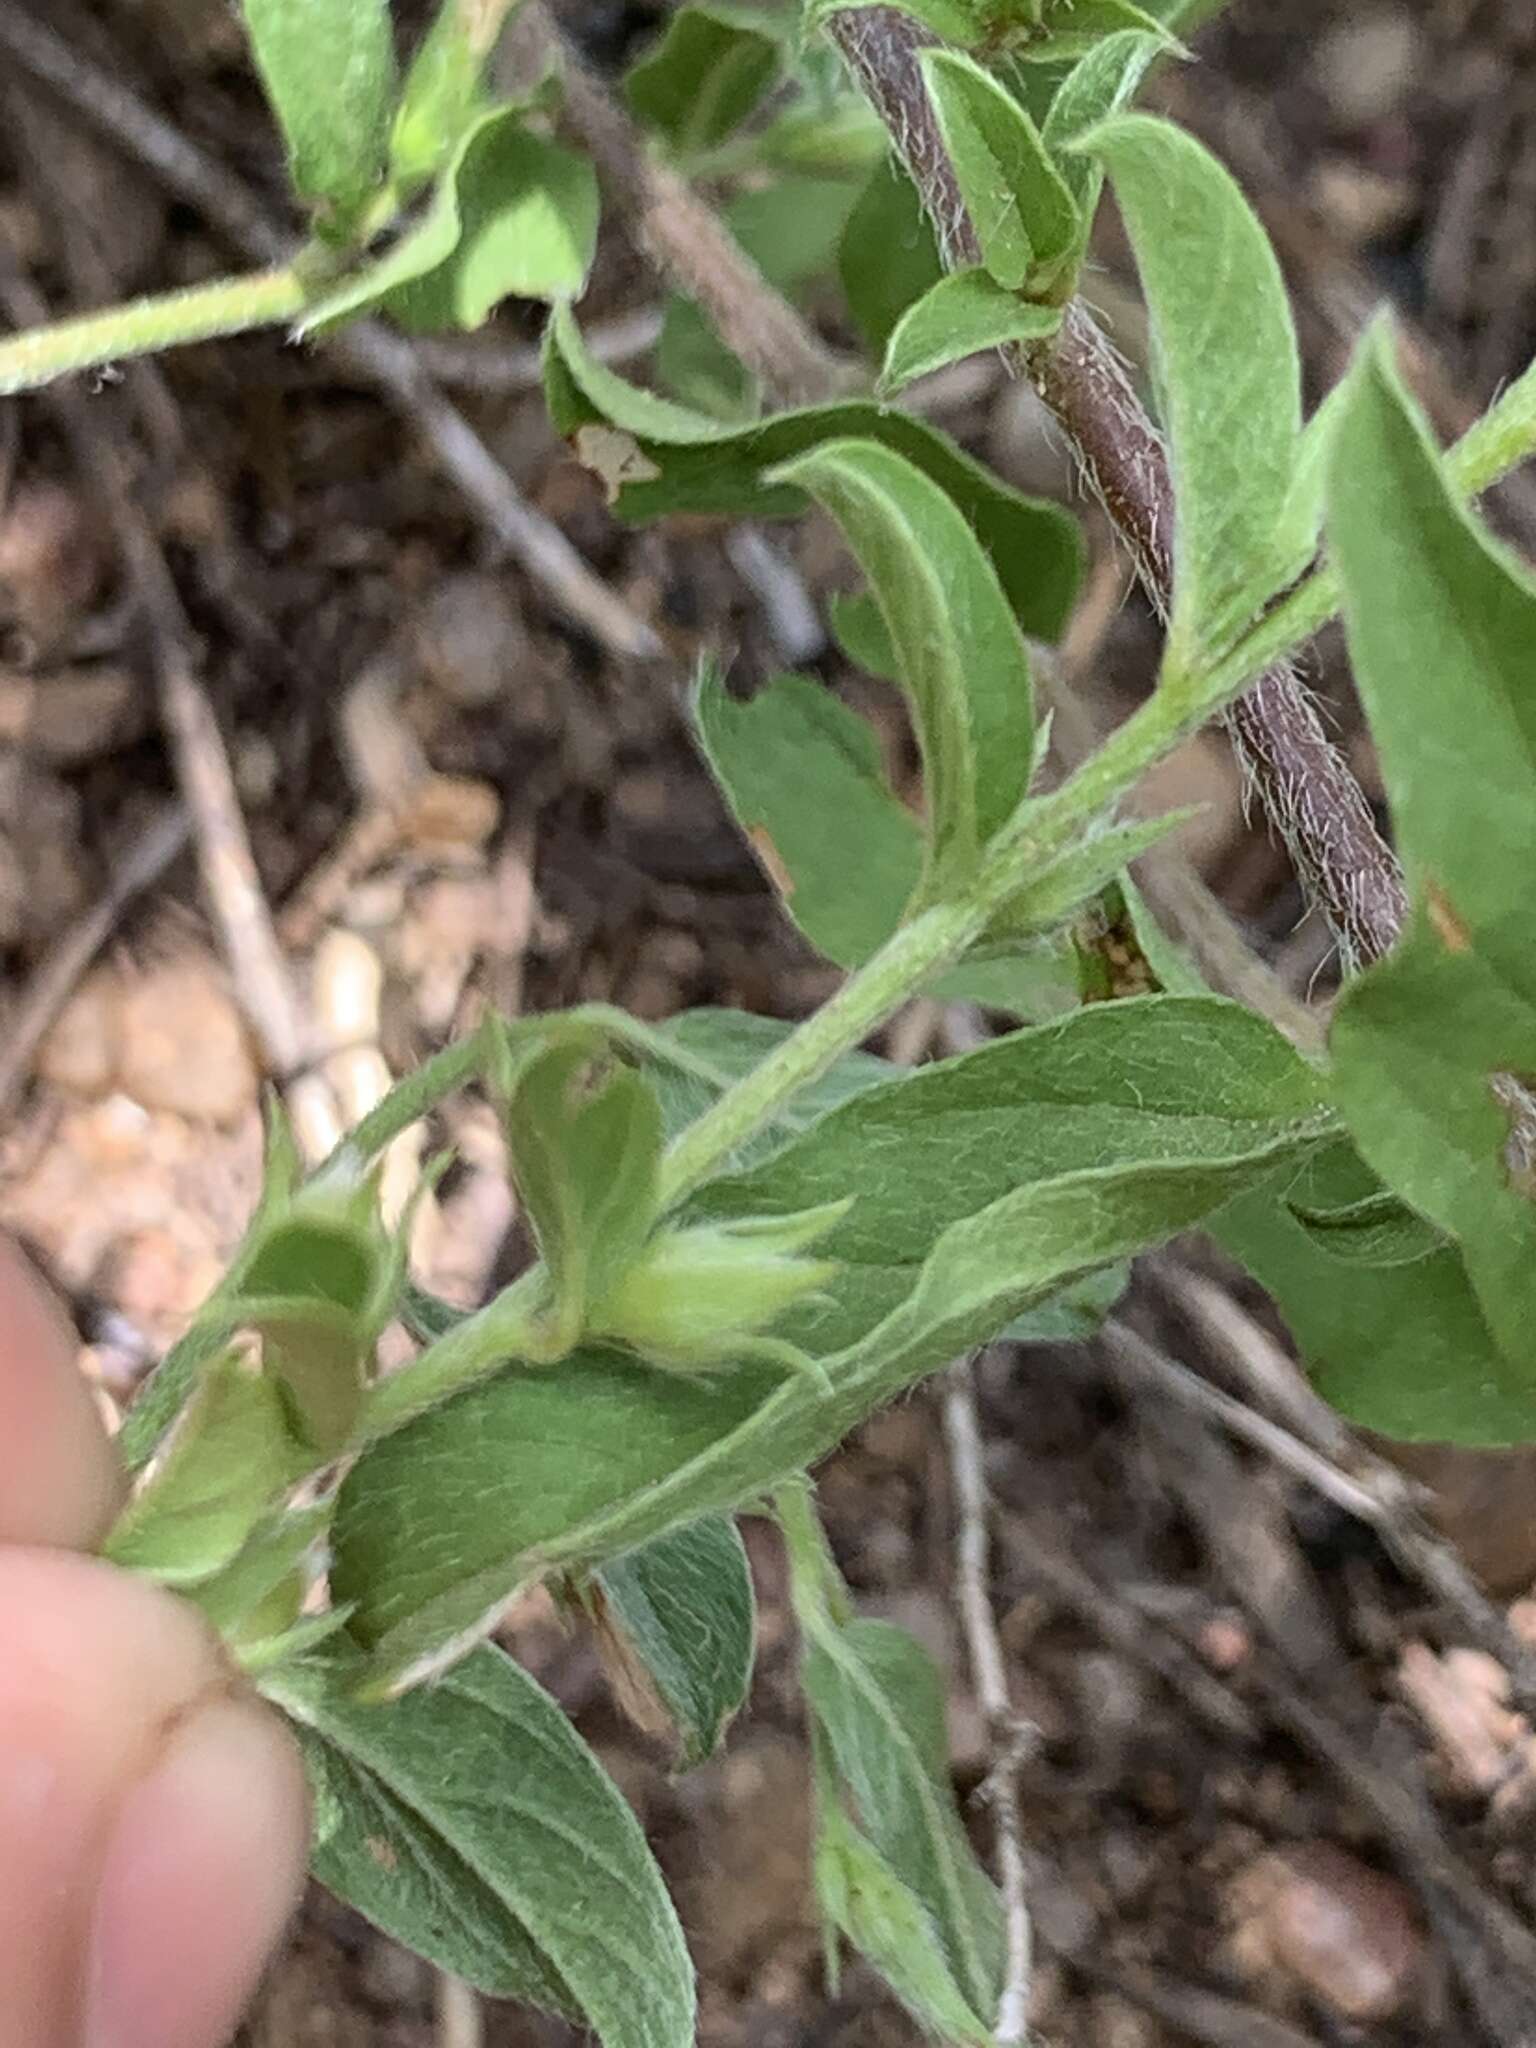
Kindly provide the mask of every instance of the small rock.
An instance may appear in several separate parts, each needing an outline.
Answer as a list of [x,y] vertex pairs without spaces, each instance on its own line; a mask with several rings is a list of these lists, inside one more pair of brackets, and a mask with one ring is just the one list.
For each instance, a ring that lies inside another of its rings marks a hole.
[[416,650],[425,675],[452,703],[477,709],[503,698],[512,700],[518,692],[521,674],[534,658],[526,628],[504,580],[486,572],[468,571],[448,577],[429,597],[416,622]]
[[1323,159],[1311,172],[1312,197],[1317,209],[1345,242],[1358,249],[1382,240],[1406,224],[1419,201],[1419,190],[1411,178],[1378,171],[1344,157]]
[[1421,1641],[1404,1644],[1396,1670],[1399,1687],[1431,1732],[1456,1790],[1473,1794],[1489,1794],[1512,1772],[1515,1746],[1531,1732],[1524,1717],[1508,1708],[1510,1676],[1490,1654],[1469,1648],[1454,1648],[1438,1656]]
[[257,1101],[258,1075],[240,1015],[210,959],[188,955],[147,968],[126,981],[121,1000],[120,1087],[144,1108],[174,1113],[195,1121],[231,1125]]
[[34,1068],[41,1079],[68,1092],[94,1099],[109,1093],[115,1081],[121,1040],[120,985],[118,976],[108,968],[89,975],[65,1007],[39,1049]]
[[1402,2010],[1415,1984],[1424,1951],[1424,1939],[1410,1894],[1398,1880],[1365,1864],[1332,1842],[1316,1840],[1262,1856],[1239,1874],[1227,1898],[1234,1923],[1232,1958],[1250,1981],[1277,1974],[1341,2019],[1359,2023],[1387,2020]]
[[92,760],[141,736],[150,722],[150,701],[134,673],[111,663],[46,675],[0,675],[0,741],[19,744],[31,757],[63,766]]
[[430,774],[412,789],[401,819],[402,836],[412,850],[429,858],[451,858],[483,847],[496,829],[500,816],[500,800],[489,784],[471,777]]
[[1353,13],[1340,20],[1319,39],[1314,58],[1316,76],[1336,121],[1343,127],[1362,128],[1392,112],[1406,96],[1418,69],[1421,43],[1417,24],[1405,6],[1385,6],[1366,13]]

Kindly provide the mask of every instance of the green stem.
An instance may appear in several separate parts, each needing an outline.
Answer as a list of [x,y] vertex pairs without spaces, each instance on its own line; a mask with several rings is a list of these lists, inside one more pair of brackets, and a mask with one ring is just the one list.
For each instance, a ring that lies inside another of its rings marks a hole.
[[107,366],[124,358],[159,352],[170,347],[283,322],[299,314],[315,294],[316,279],[298,263],[133,301],[76,318],[24,330],[0,342],[0,395],[12,395],[40,387],[67,373]]
[[978,894],[967,901],[935,905],[901,928],[825,1005],[678,1136],[662,1160],[659,1197],[664,1210],[679,1203],[765,1125],[792,1096],[827,1072],[837,1060],[860,1044],[921,985],[956,959],[982,935],[993,908]]

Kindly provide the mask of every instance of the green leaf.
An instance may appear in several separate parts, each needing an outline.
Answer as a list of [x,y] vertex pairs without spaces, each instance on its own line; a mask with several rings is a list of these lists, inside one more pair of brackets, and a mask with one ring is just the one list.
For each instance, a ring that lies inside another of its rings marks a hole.
[[[887,1871],[898,1874],[921,1911],[951,1986],[956,1987],[972,2019],[961,2039],[986,2041],[989,2031],[974,2015],[994,2011],[1002,1982],[1003,1932],[1001,1908],[995,1889],[975,1858],[953,1800],[942,1687],[931,1658],[909,1635],[885,1622],[854,1619],[840,1626],[824,1613],[801,1609],[801,1626],[806,1633],[801,1682],[840,1779],[851,1795],[863,1832]],[[901,1961],[886,1933],[902,1904],[862,1858],[852,1872],[842,1857],[844,1871],[870,1887],[854,1926],[843,1929],[888,1974]],[[919,1951],[905,1983],[892,1979],[904,1997],[939,1984],[932,1962]]]
[[1278,536],[1297,465],[1300,430],[1300,373],[1295,336],[1281,273],[1268,239],[1229,173],[1192,137],[1153,117],[1130,114],[1101,123],[1074,144],[1107,166],[1132,241],[1151,315],[1155,362],[1169,435],[1175,501],[1173,614],[1166,666],[1178,677],[1226,647],[1273,593],[1286,550]]
[[199,1582],[188,1594],[219,1634],[227,1640],[237,1640],[255,1617],[263,1616],[274,1599],[288,1622],[296,1620],[307,1583],[305,1559],[328,1531],[332,1504],[328,1501],[309,1507],[281,1510],[257,1525],[237,1553],[215,1575]]
[[893,932],[917,886],[922,864],[921,827],[885,782],[873,728],[816,680],[781,674],[749,700],[730,697],[717,670],[701,670],[694,709],[702,747],[741,827],[801,931],[828,958],[851,968],[869,957]]
[[1290,1207],[1294,1167],[1279,1171],[1272,1186],[1246,1195],[1206,1225],[1215,1237],[1275,1297],[1320,1394],[1343,1413],[1363,1426],[1400,1439],[1492,1445],[1529,1441],[1536,1433],[1536,1403],[1526,1370],[1513,1368],[1494,1343],[1458,1252],[1451,1246],[1406,1264],[1342,1266],[1323,1234]]
[[1489,1087],[1495,1073],[1536,1073],[1536,1011],[1475,956],[1448,950],[1426,919],[1416,918],[1395,953],[1349,985],[1338,1005],[1330,1033],[1333,1084],[1340,1107],[1367,1161],[1419,1211],[1454,1237],[1493,1338],[1536,1395],[1536,1369],[1529,1340],[1536,1323],[1536,1213],[1527,1176],[1511,1166],[1512,1117]]
[[1445,1247],[1445,1236],[1390,1192],[1381,1190],[1346,1206],[1330,1209],[1313,1209],[1293,1193],[1286,1204],[1322,1249],[1343,1262],[1381,1268],[1411,1263]]
[[689,1768],[706,1760],[720,1744],[727,1726],[745,1702],[751,1678],[755,1640],[755,1598],[745,1550],[734,1521],[712,1514],[678,1528],[600,1568],[588,1597],[608,1642],[618,1650],[625,1681],[620,1691],[651,1696],[677,1737],[681,1767]]
[[299,336],[322,332],[365,311],[384,311],[409,329],[476,328],[499,301],[510,296],[556,301],[579,294],[595,251],[598,205],[595,175],[587,160],[526,130],[515,109],[497,107],[483,114],[468,128],[444,168],[422,221],[383,255],[308,308],[295,330]]
[[779,78],[783,60],[783,42],[767,25],[770,19],[762,10],[718,4],[692,4],[673,13],[657,46],[628,71],[623,92],[635,117],[661,135],[673,152],[685,158],[718,144],[752,113]]
[[440,0],[439,9],[410,66],[393,124],[390,147],[390,168],[396,180],[407,193],[437,174],[452,153],[479,110],[480,86],[486,63],[509,15],[522,4],[517,0]]
[[635,1816],[550,1697],[500,1650],[479,1648],[434,1690],[381,1706],[361,1704],[349,1694],[359,1672],[353,1657],[333,1647],[325,1657],[269,1676],[264,1689],[293,1720],[315,1785],[321,1824],[312,1864],[320,1880],[391,1935],[491,1995],[518,1998],[590,2025],[606,2048],[691,2048],[694,2023],[693,1975],[673,1909]]
[[[1362,1152],[1390,1186],[1455,1239],[1488,1327],[1514,1370],[1531,1382],[1530,1333],[1536,1308],[1536,1228],[1526,1136],[1516,1137],[1509,1089],[1498,1097],[1496,1075],[1536,1073],[1536,974],[1530,963],[1530,918],[1522,880],[1536,851],[1536,720],[1530,685],[1536,586],[1459,504],[1444,481],[1432,436],[1396,377],[1384,328],[1364,347],[1334,428],[1328,522],[1357,676],[1378,746],[1416,910],[1399,948],[1345,990],[1330,1035],[1335,1089]],[[1354,465],[1369,461],[1376,499],[1369,509]]]
[[1072,146],[1094,126],[1123,111],[1133,99],[1152,61],[1171,47],[1167,35],[1131,29],[1107,35],[1074,65],[1052,98],[1041,132],[1042,140],[1076,201],[1085,238],[1092,223],[1102,187],[1102,167]]
[[1094,57],[1105,39],[1131,32],[1151,35],[1166,49],[1171,42],[1163,27],[1163,20],[1175,16],[1177,9],[1140,7],[1127,0],[1045,0],[1039,37],[1009,42],[1010,53],[1026,62],[1046,64],[1087,61]]
[[120,1514],[103,1544],[103,1554],[118,1564],[171,1586],[186,1587],[211,1577],[232,1561],[260,1522],[310,1464],[289,1433],[282,1402],[273,1384],[225,1353],[205,1371],[164,1446],[161,1456]]
[[639,1257],[657,1215],[657,1179],[662,1143],[660,1107],[643,1078],[631,1067],[604,1060],[587,1033],[579,1031],[536,1050],[514,1067],[507,1093],[506,1112],[515,1184],[548,1271],[551,1297],[546,1317],[552,1359],[572,1348],[595,1305]]
[[865,441],[843,440],[823,444],[770,476],[802,485],[836,517],[869,579],[892,640],[923,756],[927,815],[928,861],[921,893],[931,897],[962,883],[974,867],[979,850],[1010,817],[1024,794],[1033,768],[1033,696],[1025,643],[994,569],[954,503],[941,488],[903,458]]
[[667,512],[707,512],[758,519],[802,514],[807,502],[805,492],[787,484],[766,482],[767,474],[828,440],[857,437],[890,449],[918,468],[949,496],[991,560],[1024,631],[1049,641],[1060,635],[1075,595],[1082,561],[1079,528],[1058,507],[1014,493],[934,430],[896,411],[862,400],[784,413],[757,424],[734,428],[630,385],[589,356],[569,309],[557,305],[551,318],[546,355],[546,394],[557,431],[573,437],[580,455],[583,427],[598,422],[623,430],[644,462],[634,481],[619,477],[615,508],[624,519],[645,520]]
[[242,8],[262,84],[283,134],[293,189],[301,200],[346,216],[357,209],[379,182],[384,162],[395,75],[391,20],[387,0],[242,0]]
[[705,1511],[733,1511],[825,1452],[874,1408],[1068,1282],[1168,1238],[1307,1151],[1319,1137],[1318,1085],[1310,1070],[1260,1018],[1215,998],[1159,998],[1098,1005],[858,1094],[753,1169],[710,1184],[682,1212],[688,1223],[793,1214],[858,1193],[824,1247],[843,1266],[830,1299],[795,1310],[786,1333],[819,1362],[827,1383],[748,1365],[702,1384],[649,1371],[594,1347],[550,1369],[504,1373],[430,1412],[370,1449],[343,1482],[335,1531],[334,1595],[357,1604],[353,1630],[380,1649],[380,1674],[428,1669],[522,1585],[553,1570],[589,1568]]
[[958,52],[931,48],[920,55],[922,73],[988,273],[1008,290],[1049,291],[1080,245],[1082,225],[1076,203],[1027,112],[987,70]]
[[813,1866],[818,1901],[828,1920],[858,1952],[867,1957],[918,2022],[938,2040],[988,2048],[991,2031],[970,2008],[953,1977],[931,1919],[917,1894],[836,1808],[824,1807],[819,1819]]
[[914,379],[979,351],[1012,343],[1046,340],[1060,327],[1060,310],[1024,301],[995,282],[984,269],[962,270],[940,281],[902,316],[889,337],[880,378],[880,390],[888,396]]
[[987,936],[994,939],[1046,932],[1059,927],[1122,875],[1127,867],[1167,834],[1198,814],[1198,805],[1148,819],[1137,819],[1105,826],[1039,871],[1001,914]]
[[853,322],[870,354],[881,355],[900,316],[944,275],[944,265],[917,192],[903,168],[893,158],[877,166],[851,211],[839,244],[838,271]]
[[832,593],[827,600],[828,624],[837,645],[852,665],[863,670],[869,675],[887,681],[895,681],[898,660],[877,601],[867,591],[854,594]]
[[1376,329],[1348,381],[1348,397],[1334,426],[1327,533],[1343,588],[1343,612],[1355,674],[1378,752],[1411,893],[1454,955],[1475,956],[1527,1004],[1536,1004],[1536,949],[1532,946],[1529,879],[1536,870],[1536,691],[1532,687],[1532,648],[1536,643],[1536,586],[1518,563],[1456,499],[1444,479],[1429,430],[1392,368],[1388,330]]

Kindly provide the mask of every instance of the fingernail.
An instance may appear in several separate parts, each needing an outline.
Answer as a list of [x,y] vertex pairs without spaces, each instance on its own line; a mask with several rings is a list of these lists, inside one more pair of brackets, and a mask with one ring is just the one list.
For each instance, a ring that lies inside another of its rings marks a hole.
[[84,2048],[216,2048],[228,2039],[298,1898],[306,1856],[307,1808],[303,1772],[293,1741],[275,1715],[252,1700],[222,1700],[202,1708],[176,1732],[148,1775],[129,1792],[117,1817],[101,1870],[88,1959]]

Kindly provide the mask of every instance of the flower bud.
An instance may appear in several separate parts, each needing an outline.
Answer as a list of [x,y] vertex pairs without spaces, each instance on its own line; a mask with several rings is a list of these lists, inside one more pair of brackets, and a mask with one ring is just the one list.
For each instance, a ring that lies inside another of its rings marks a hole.
[[825,1286],[837,1270],[837,1262],[799,1255],[840,1220],[851,1204],[846,1199],[789,1215],[660,1229],[592,1311],[589,1333],[625,1344],[656,1366],[681,1373],[704,1373],[749,1354],[763,1355],[773,1344],[766,1334],[785,1311]]

